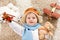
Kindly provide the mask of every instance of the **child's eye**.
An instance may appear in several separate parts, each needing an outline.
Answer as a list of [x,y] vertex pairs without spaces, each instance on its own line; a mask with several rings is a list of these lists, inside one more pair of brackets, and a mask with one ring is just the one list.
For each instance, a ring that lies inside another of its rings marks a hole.
[[27,18],[30,19],[30,17]]
[[35,17],[32,18],[35,19]]

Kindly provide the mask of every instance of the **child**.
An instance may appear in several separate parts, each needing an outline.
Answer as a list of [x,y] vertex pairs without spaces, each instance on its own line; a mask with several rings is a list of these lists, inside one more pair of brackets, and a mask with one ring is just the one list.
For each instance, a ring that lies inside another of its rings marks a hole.
[[40,39],[39,34],[38,30],[39,31],[38,29],[41,27],[42,27],[40,23],[39,14],[39,12],[34,8],[28,8],[25,12],[23,17],[22,18],[21,23],[22,21],[22,26],[17,23],[13,21],[9,23],[8,23],[11,28],[18,34],[22,36],[22,40],[39,40]]

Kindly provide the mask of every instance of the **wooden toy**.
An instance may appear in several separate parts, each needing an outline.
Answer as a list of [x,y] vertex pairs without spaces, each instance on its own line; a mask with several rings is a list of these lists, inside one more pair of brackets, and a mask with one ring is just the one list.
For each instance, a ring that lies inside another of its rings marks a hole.
[[5,12],[4,12],[2,17],[4,21],[5,20],[11,22],[13,18],[14,16],[15,18],[15,16],[8,14]]
[[52,18],[52,17],[58,19],[60,16],[60,14],[55,12],[56,9],[60,9],[60,6],[55,3],[51,3],[50,5],[52,8],[52,10],[50,10],[46,8],[43,9],[43,12],[48,15],[48,16]]

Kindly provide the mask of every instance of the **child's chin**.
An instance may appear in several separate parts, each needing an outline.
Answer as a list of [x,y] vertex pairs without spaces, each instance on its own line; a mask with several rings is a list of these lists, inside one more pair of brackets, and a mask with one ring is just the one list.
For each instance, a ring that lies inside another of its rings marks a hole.
[[31,23],[30,25],[32,26],[36,24]]

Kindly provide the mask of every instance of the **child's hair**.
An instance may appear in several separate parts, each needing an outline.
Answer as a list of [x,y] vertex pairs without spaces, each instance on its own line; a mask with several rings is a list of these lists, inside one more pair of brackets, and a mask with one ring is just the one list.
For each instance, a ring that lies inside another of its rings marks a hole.
[[21,24],[26,23],[26,17],[28,14],[33,13],[36,15],[37,19],[37,23],[42,23],[42,16],[40,16],[38,11],[34,8],[31,7],[31,8],[26,9],[23,16],[22,17],[20,21]]

